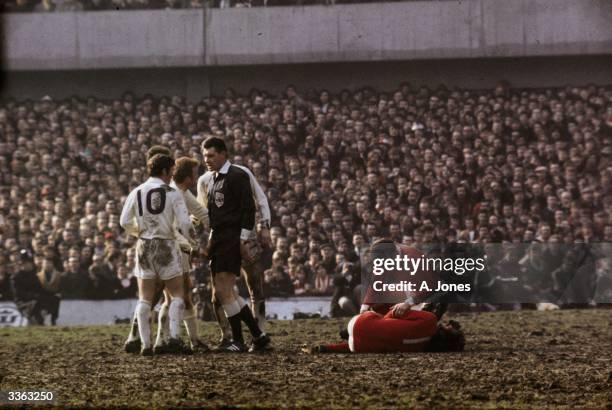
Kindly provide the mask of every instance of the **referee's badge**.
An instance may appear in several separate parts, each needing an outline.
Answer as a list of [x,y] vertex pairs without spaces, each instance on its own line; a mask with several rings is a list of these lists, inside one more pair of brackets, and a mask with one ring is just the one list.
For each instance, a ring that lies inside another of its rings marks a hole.
[[215,201],[215,205],[219,208],[223,206],[224,202],[224,194],[220,192],[216,192],[215,195],[214,199]]

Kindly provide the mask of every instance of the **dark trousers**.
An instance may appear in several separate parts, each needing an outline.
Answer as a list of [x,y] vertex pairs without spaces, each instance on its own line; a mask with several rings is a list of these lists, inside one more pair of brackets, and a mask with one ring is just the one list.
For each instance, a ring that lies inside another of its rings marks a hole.
[[37,295],[35,299],[27,301],[17,301],[16,304],[21,312],[27,317],[29,321],[42,326],[44,322],[43,310],[44,311],[51,315],[51,321],[52,325],[55,325],[59,314],[59,308],[61,299],[56,295],[51,293],[42,293]]

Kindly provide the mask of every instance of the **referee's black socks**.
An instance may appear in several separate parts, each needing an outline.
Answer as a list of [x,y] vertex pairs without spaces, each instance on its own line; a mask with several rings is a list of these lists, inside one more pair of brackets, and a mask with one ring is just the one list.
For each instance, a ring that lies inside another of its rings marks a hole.
[[238,301],[235,300],[230,303],[222,305],[224,310],[232,331],[232,335],[233,341],[237,342],[244,343],[242,332],[241,323],[241,309],[240,305]]
[[253,316],[251,311],[241,298],[238,299],[228,304],[224,304],[223,307],[232,330],[233,341],[244,343],[243,335],[242,334],[241,321],[245,323],[253,337],[254,338],[259,338],[262,334],[257,322]]
[[253,316],[251,311],[248,306],[244,305],[240,311],[239,316],[242,321],[246,324],[253,337],[256,338],[260,337],[262,333],[258,325],[258,323]]
[[227,318],[231,327],[233,339],[233,341],[238,342],[244,344],[244,340],[242,332],[241,321],[240,314],[238,314]]

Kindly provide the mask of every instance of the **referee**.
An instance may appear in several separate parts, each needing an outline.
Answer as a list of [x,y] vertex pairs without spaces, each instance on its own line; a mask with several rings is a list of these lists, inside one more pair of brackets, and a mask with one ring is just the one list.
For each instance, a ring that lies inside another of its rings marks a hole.
[[207,201],[211,231],[207,250],[217,298],[222,304],[232,330],[232,342],[219,346],[219,351],[228,352],[241,352],[245,351],[241,322],[246,324],[253,337],[253,341],[249,351],[264,350],[270,342],[270,338],[262,332],[250,309],[234,291],[236,280],[240,275],[242,257],[248,258],[249,253],[246,244],[251,235],[251,230],[255,224],[256,209],[248,174],[238,167],[231,165],[227,158],[227,148],[222,138],[210,137],[203,142],[202,149],[206,166],[214,175],[207,188]]

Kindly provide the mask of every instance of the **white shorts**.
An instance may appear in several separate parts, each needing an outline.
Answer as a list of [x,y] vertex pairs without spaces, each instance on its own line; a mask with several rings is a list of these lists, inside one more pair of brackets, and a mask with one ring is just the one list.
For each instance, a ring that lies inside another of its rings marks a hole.
[[136,246],[136,250],[134,274],[137,278],[146,279],[159,279],[163,281],[169,280],[175,277],[183,274],[181,252],[176,240],[164,239],[138,239]]
[[182,273],[187,274],[190,272],[191,268],[190,259],[190,255],[182,251],[181,252],[181,263]]

